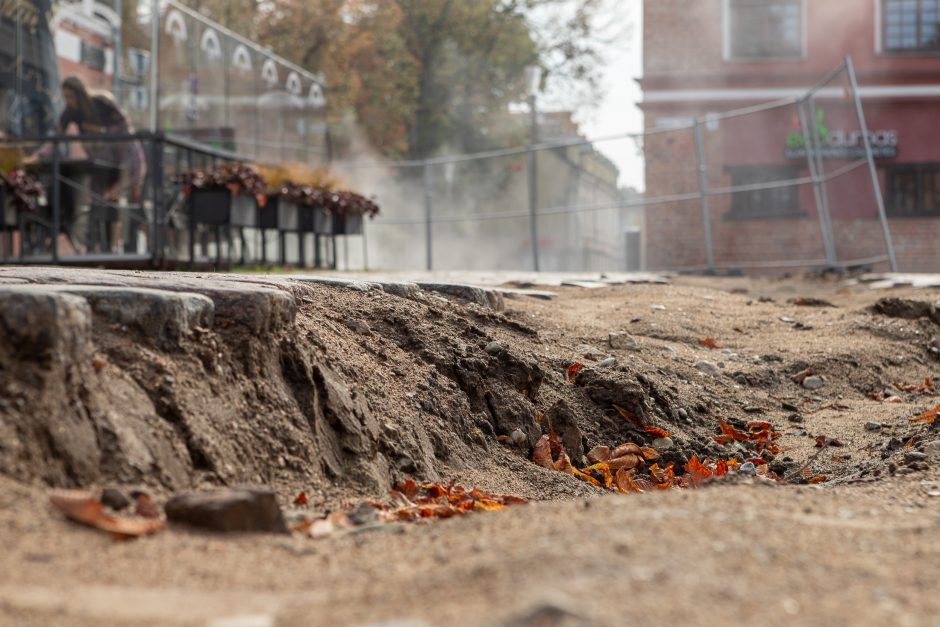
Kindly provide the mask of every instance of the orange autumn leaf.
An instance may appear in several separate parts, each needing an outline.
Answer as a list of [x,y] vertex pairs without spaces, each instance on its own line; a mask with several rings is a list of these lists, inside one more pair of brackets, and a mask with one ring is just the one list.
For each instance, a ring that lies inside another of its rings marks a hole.
[[671,437],[670,434],[661,428],[657,427],[649,426],[644,426],[643,430],[650,435],[654,435],[659,438],[667,438]]
[[595,472],[599,473],[602,477],[604,481],[604,487],[610,489],[613,482],[613,476],[607,462],[600,462],[586,468],[582,469],[581,473],[588,474]]
[[728,470],[728,466],[727,462],[723,460],[719,460],[716,464],[714,472],[714,476],[723,476],[727,474]]
[[714,338],[708,337],[700,340],[700,345],[707,348],[711,349],[715,349],[719,348],[717,341]]
[[593,477],[579,470],[573,465],[571,464],[570,459],[567,453],[562,453],[561,458],[555,464],[553,469],[570,474],[581,480],[598,487],[600,486],[600,482]]
[[936,419],[938,414],[940,411],[940,404],[937,404],[932,408],[923,412],[909,421],[913,423],[918,424],[932,425]]
[[635,484],[627,470],[622,468],[615,473],[615,484],[619,492],[626,493],[632,493],[630,492],[640,493],[644,491]]
[[102,504],[89,493],[83,491],[57,490],[50,493],[50,502],[68,518],[72,520],[106,532],[118,539],[125,539],[154,533],[161,530],[165,527],[165,523],[160,519],[137,517],[117,516],[106,513]]
[[648,461],[653,461],[659,459],[660,455],[658,451],[650,447],[640,447],[641,453],[643,458]]
[[826,481],[826,477],[822,475],[817,475],[807,480],[808,485],[809,484],[818,484]]
[[595,464],[608,461],[611,456],[611,452],[609,446],[599,445],[592,448],[586,455],[589,461]]
[[532,460],[538,465],[544,468],[552,469],[553,463],[550,440],[548,435],[542,435],[535,445],[533,451],[533,455]]
[[710,470],[699,461],[696,455],[693,455],[689,462],[685,465],[685,469],[690,478],[694,482],[699,482],[709,477],[714,473]]
[[617,458],[626,455],[642,455],[642,450],[636,443],[624,443],[615,448],[613,452],[610,454],[610,458]]
[[582,368],[582,364],[578,362],[575,362],[568,367],[565,372],[565,378],[567,382],[572,383],[575,381],[577,373]]
[[308,505],[308,499],[305,492],[301,491],[293,501],[293,505]]

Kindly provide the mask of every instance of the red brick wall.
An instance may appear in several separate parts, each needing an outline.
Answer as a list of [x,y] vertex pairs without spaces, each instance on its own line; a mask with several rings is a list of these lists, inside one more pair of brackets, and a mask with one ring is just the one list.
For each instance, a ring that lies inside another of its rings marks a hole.
[[[808,58],[801,61],[763,64],[724,62],[722,54],[722,0],[646,0],[644,23],[645,66],[644,89],[707,89],[733,86],[770,87],[810,84],[840,62],[845,51],[854,55],[862,84],[937,83],[937,58],[880,56],[875,53],[874,0],[851,0],[852,11],[844,12],[848,3],[808,1]],[[807,185],[799,191],[799,218],[729,220],[730,195],[709,197],[715,261],[719,266],[780,261],[820,261],[826,258],[812,187]],[[763,164],[800,165],[800,176],[809,176],[805,164],[787,160],[783,155],[787,131],[798,128],[795,107],[723,122],[718,130],[704,130],[708,181],[711,189],[732,185],[727,166]],[[865,259],[887,253],[867,167],[828,183],[836,256],[839,261]],[[652,269],[704,266],[706,260],[701,202],[696,199],[655,205],[646,210],[647,265]],[[940,162],[940,138],[936,138],[940,100],[865,101],[870,128],[899,131],[899,157],[882,163]],[[693,133],[690,129],[650,135],[645,142],[647,198],[698,192]],[[890,227],[901,271],[940,271],[940,218],[890,219]],[[754,103],[724,103],[644,104],[648,129],[654,129],[662,119],[695,116]],[[858,129],[848,100],[819,103],[826,108],[826,122],[831,128]],[[826,162],[827,171],[846,163]]]

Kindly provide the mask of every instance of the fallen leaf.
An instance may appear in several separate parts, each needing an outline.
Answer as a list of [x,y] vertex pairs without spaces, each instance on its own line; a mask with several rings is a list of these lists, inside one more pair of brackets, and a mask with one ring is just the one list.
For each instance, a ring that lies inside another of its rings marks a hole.
[[305,492],[301,491],[296,497],[293,502],[294,505],[308,505],[308,499]]
[[611,453],[609,446],[599,445],[592,448],[587,454],[588,460],[595,464],[605,462],[610,459]]
[[532,461],[543,468],[552,469],[553,465],[551,446],[548,435],[542,435],[535,445],[533,451]]
[[645,491],[635,484],[627,469],[621,468],[615,473],[615,483],[618,491],[624,493],[641,493]]
[[656,460],[660,458],[660,453],[656,449],[649,447],[640,447],[641,452],[642,456],[645,460],[650,461]]
[[659,438],[669,438],[670,434],[661,428],[657,427],[650,426],[646,426],[642,429],[647,433],[653,435]]
[[816,442],[815,446],[818,448],[822,448],[827,446],[832,447],[840,447],[845,446],[840,440],[828,437],[824,435],[818,435],[815,441]]
[[750,462],[756,466],[767,465],[768,461],[762,458],[757,458],[751,457],[753,458],[748,458],[746,461]]
[[534,416],[535,422],[540,424],[543,418],[543,412],[539,411],[536,411]]
[[600,462],[586,468],[582,469],[582,473],[589,474],[596,471],[603,478],[605,488],[610,489],[613,482],[613,476],[607,462]]
[[607,463],[608,467],[613,471],[624,469],[631,470],[644,463],[640,455],[628,454],[610,459]]
[[138,516],[151,519],[157,519],[161,517],[159,510],[154,504],[150,496],[144,492],[140,492],[135,495],[135,511]]
[[836,456],[831,458],[831,460],[835,462],[842,463],[849,461],[850,457],[840,456]]
[[629,454],[638,456],[642,454],[642,450],[637,444],[631,443],[624,443],[615,448],[609,457],[616,458]]
[[931,382],[928,376],[922,384],[903,385],[898,383],[893,383],[894,387],[900,391],[910,392],[921,391],[925,391],[931,388]]
[[508,441],[510,436],[506,435],[497,435],[495,439],[497,440],[497,442],[503,443]]
[[700,345],[707,348],[711,349],[715,349],[719,348],[717,341],[714,338],[708,337],[700,340]]
[[932,425],[936,419],[938,414],[940,411],[940,404],[937,404],[932,408],[923,412],[909,421],[918,424]]
[[795,374],[790,377],[791,381],[797,384],[802,384],[805,379],[809,376],[813,375],[813,370],[810,368],[808,368]]
[[808,479],[807,482],[809,484],[818,484],[826,481],[826,477],[822,475],[818,475]]
[[638,417],[631,411],[614,404],[613,406],[616,411],[626,420],[636,426],[641,428],[643,427],[642,423]]
[[50,502],[69,519],[106,532],[119,539],[135,537],[154,533],[164,528],[165,524],[163,520],[138,517],[117,516],[106,513],[102,504],[87,491],[55,490],[50,495]]
[[565,372],[565,378],[567,382],[571,383],[575,382],[576,376],[578,372],[583,366],[579,362],[575,362],[568,367]]

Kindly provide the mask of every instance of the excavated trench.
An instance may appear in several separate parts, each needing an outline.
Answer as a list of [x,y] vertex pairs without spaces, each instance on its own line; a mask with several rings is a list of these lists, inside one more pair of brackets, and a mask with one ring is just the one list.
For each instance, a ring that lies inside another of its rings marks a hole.
[[[588,365],[566,378],[570,363],[519,315],[502,310],[503,293],[454,285],[422,288],[411,284],[346,282],[310,277],[284,278],[33,269],[8,269],[0,275],[0,473],[22,481],[58,486],[143,485],[162,493],[193,487],[248,484],[272,486],[283,498],[302,490],[324,506],[358,496],[379,497],[400,480],[460,481],[533,498],[561,498],[596,493],[598,489],[571,476],[546,470],[531,462],[534,445],[553,430],[577,467],[589,465],[586,453],[595,446],[632,442],[649,447],[657,437],[642,427],[655,426],[672,434],[659,464],[682,468],[693,457],[746,459],[740,450],[715,442],[719,419],[744,429],[739,405],[702,385],[689,385],[661,365],[632,359],[626,350],[617,366]],[[777,364],[759,362],[736,376],[744,388],[771,385]],[[852,384],[857,388],[871,387],[872,374],[862,368]],[[764,455],[783,474],[795,468]],[[787,376],[807,365],[796,362],[783,366]]]

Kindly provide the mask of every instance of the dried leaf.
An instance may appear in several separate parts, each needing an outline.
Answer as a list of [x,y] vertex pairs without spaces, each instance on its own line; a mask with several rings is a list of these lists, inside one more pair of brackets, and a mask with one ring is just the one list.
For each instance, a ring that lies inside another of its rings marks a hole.
[[613,482],[613,476],[607,463],[603,462],[600,462],[581,470],[583,473],[588,474],[595,472],[599,473],[603,479],[605,488],[610,489]]
[[700,345],[707,348],[712,349],[716,349],[720,347],[717,342],[714,338],[708,337],[700,340]]
[[817,475],[807,480],[808,485],[809,484],[818,484],[826,481],[826,477],[822,475]]
[[618,491],[624,493],[639,493],[644,492],[634,482],[626,468],[620,468],[615,475],[615,483]]
[[940,411],[940,404],[937,404],[932,408],[923,412],[909,421],[912,423],[919,424],[932,425],[936,419],[938,414]]
[[548,435],[542,435],[534,447],[532,460],[538,465],[544,468],[552,469],[553,463],[551,450],[551,446]]
[[631,443],[624,443],[615,448],[609,457],[614,458],[621,457],[628,454],[635,455],[642,455],[642,450],[637,444]]
[[565,372],[565,378],[567,382],[571,383],[575,382],[576,376],[578,372],[582,367],[582,364],[578,362],[575,362],[568,367]]
[[89,493],[82,491],[57,490],[50,493],[50,502],[72,520],[109,533],[114,537],[120,539],[135,537],[154,533],[166,527],[163,520],[150,518],[117,516],[106,513],[102,504]]
[[308,499],[305,492],[301,491],[296,497],[293,502],[294,505],[308,505]]
[[671,437],[669,433],[662,429],[662,428],[650,426],[646,426],[642,428],[647,434],[653,435],[659,438],[667,438]]
[[598,487],[600,486],[600,482],[596,479],[588,474],[579,470],[571,464],[570,459],[567,453],[563,453],[560,460],[555,465],[555,470],[556,470],[570,474],[581,480]]
[[931,382],[928,376],[922,384],[903,385],[898,383],[894,383],[894,387],[901,391],[909,392],[922,391],[928,390],[931,386]]
[[510,436],[506,435],[497,435],[495,439],[497,440],[497,442],[503,443],[508,441]]
[[136,494],[135,499],[135,511],[138,516],[151,519],[157,519],[161,517],[160,511],[154,504],[150,496],[147,493],[141,492]]
[[633,469],[644,463],[640,455],[628,454],[610,459],[607,463],[609,467],[613,472],[621,469]]
[[843,463],[849,461],[850,458],[846,456],[835,456],[830,459],[834,462]]
[[642,423],[638,417],[631,411],[614,404],[613,406],[616,411],[626,420],[636,426],[641,428],[643,427]]
[[791,381],[797,384],[802,384],[804,379],[805,379],[809,376],[813,375],[813,370],[810,368],[808,368],[795,374],[790,377]]
[[536,411],[535,414],[534,419],[537,424],[540,424],[543,418],[543,412],[539,411]]
[[588,460],[595,464],[605,462],[610,459],[611,453],[609,446],[599,445],[592,448],[587,454]]
[[845,445],[839,440],[837,439],[830,438],[824,435],[820,435],[816,437],[816,442],[815,446],[818,448],[822,448],[827,446],[834,447],[841,447]]
[[650,447],[640,447],[642,456],[645,460],[650,461],[656,460],[660,458],[660,453],[656,450]]

